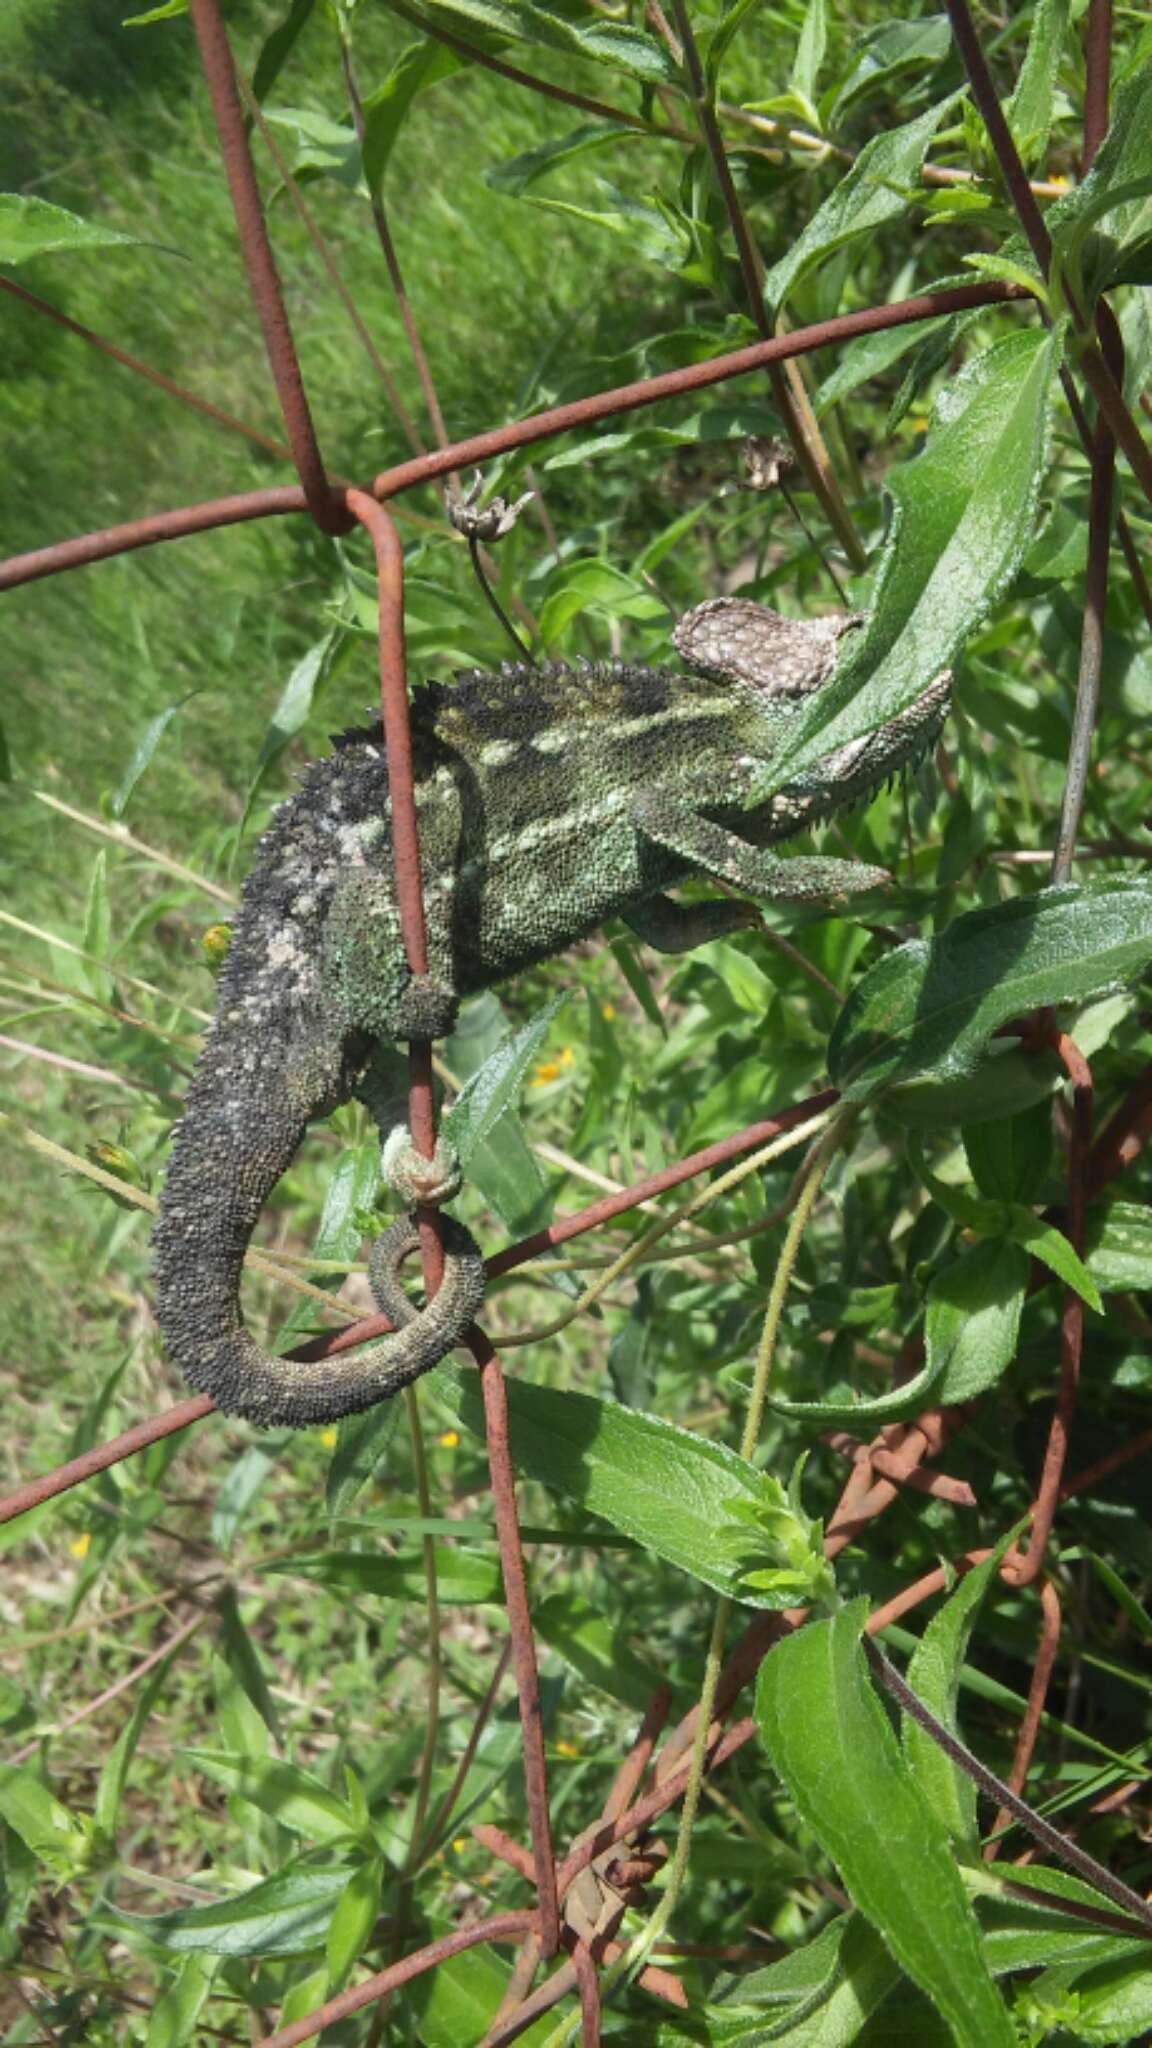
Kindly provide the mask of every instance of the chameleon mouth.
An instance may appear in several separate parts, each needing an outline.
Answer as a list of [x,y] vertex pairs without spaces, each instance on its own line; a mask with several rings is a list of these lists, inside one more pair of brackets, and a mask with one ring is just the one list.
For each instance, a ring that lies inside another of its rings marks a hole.
[[917,766],[934,748],[948,711],[951,695],[952,671],[942,671],[914,701],[885,724],[823,756],[795,782],[785,786],[777,800],[803,806],[810,821],[821,820],[851,804],[865,804],[883,787],[891,783],[900,771]]

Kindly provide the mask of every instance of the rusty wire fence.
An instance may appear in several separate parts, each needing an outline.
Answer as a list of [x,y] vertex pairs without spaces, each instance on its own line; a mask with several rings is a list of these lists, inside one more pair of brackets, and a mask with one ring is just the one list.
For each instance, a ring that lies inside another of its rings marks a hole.
[[[379,665],[399,907],[408,968],[419,976],[427,965],[404,655],[403,551],[387,504],[407,491],[557,435],[763,370],[786,422],[797,425],[784,365],[871,332],[1013,300],[1037,308],[1024,288],[994,280],[931,292],[779,334],[768,329],[751,237],[727,165],[724,145],[702,89],[696,107],[762,340],[726,355],[565,404],[456,443],[447,442],[381,210],[375,224],[401,303],[439,445],[429,453],[395,401],[414,454],[359,488],[331,475],[318,445],[257,186],[244,104],[274,152],[275,144],[233,60],[217,0],[190,0],[192,16],[249,283],[282,413],[286,448],[253,430],[5,279],[1,287],[201,412],[293,462],[298,482],[172,509],[13,557],[0,565],[0,590],[208,529],[272,517],[307,516],[328,536],[365,530],[375,554],[379,601]],[[482,2048],[502,2048],[570,1993],[577,1995],[584,2048],[601,2040],[601,1970],[624,1955],[619,1930],[667,1855],[657,1824],[686,1794],[698,1732],[696,1709],[668,1728],[669,1695],[654,1695],[602,1809],[559,1851],[553,1837],[537,1668],[519,1526],[503,1369],[482,1331],[469,1339],[480,1380],[509,1631],[454,1782],[459,1785],[509,1666],[517,1684],[528,1814],[526,1842],[486,1824],[475,1831],[492,1854],[521,1877],[532,1903],[473,1922],[429,1943],[266,2037],[263,2048],[292,2048],[477,1943],[507,1943],[518,1951],[507,1996]],[[1132,536],[1112,499],[1117,447],[1152,501],[1152,457],[1121,391],[1122,362],[1113,318],[1105,305],[1077,360],[1098,412],[1090,425],[1070,372],[1063,373],[1067,399],[1091,465],[1092,491],[1080,688],[1054,877],[1066,875],[1079,819],[1095,706],[1111,537],[1115,532],[1149,621],[1152,601]],[[1061,1604],[1044,1564],[1058,1508],[1152,1449],[1152,1428],[1080,1472],[1066,1471],[1080,1365],[1084,1303],[1067,1291],[1053,1376],[1056,1399],[1026,1543],[1010,1551],[999,1568],[1007,1584],[1036,1594],[1037,1640],[1033,1677],[1008,1784],[1016,1794],[1026,1781],[1061,1633]],[[822,1440],[850,1469],[825,1537],[829,1559],[862,1538],[905,1489],[965,1509],[979,1505],[970,1485],[939,1468],[948,1447],[972,1408],[933,1408],[864,1442],[839,1429]],[[1065,1233],[1081,1250],[1086,1205],[1126,1170],[1152,1135],[1152,1066],[1138,1077],[1101,1132],[1094,1134],[1092,1073],[1077,1047],[1043,1014],[1015,1028],[1025,1050],[1055,1052],[1072,1092]],[[489,1277],[507,1272],[815,1118],[838,1100],[826,1089],[503,1249],[486,1262]],[[947,0],[952,30],[1006,187],[1042,272],[1051,251],[1047,232],[997,98],[966,0]],[[773,1643],[805,1616],[758,1612],[724,1661],[704,1742],[705,1771],[713,1777],[756,1732],[740,1701]],[[4,1523],[213,1413],[210,1397],[184,1400],[0,1499]],[[1111,20],[1108,5],[1091,0],[1085,31],[1086,94],[1082,160],[1086,169],[1108,128]],[[907,1616],[990,1553],[972,1549],[906,1586],[870,1615],[870,1636]],[[410,1046],[408,1119],[416,1149],[431,1157],[435,1140],[431,1046]],[[379,1314],[299,1347],[291,1356],[328,1357],[392,1327]],[[841,530],[834,497],[799,432],[795,452],[834,530]],[[420,1216],[425,1285],[434,1292],[442,1269],[436,1212]],[[679,1979],[650,1962],[638,1981],[673,2007],[685,2001]],[[342,296],[345,290],[289,171],[276,162]],[[486,58],[494,70],[583,108],[602,107]],[[911,1338],[897,1361],[896,1384],[916,1372],[923,1348]],[[688,75],[698,63],[686,13],[675,9]],[[1115,1786],[1090,1811],[1116,1810],[1140,1781]]]

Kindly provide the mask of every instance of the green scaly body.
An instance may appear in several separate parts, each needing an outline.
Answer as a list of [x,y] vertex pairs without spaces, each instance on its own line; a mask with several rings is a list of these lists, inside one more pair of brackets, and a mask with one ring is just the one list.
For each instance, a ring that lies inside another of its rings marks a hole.
[[[220,982],[213,1030],[189,1090],[156,1226],[158,1318],[170,1357],[220,1408],[265,1425],[325,1422],[370,1406],[431,1367],[457,1342],[480,1303],[483,1271],[466,1232],[450,1230],[445,1281],[432,1303],[393,1334],[337,1359],[299,1362],[264,1354],[244,1328],[238,1299],[243,1258],[263,1204],[298,1147],[307,1123],[358,1093],[371,1102],[370,1057],[379,1042],[443,1035],[459,1000],[550,957],[617,915],[662,949],[679,950],[747,922],[747,907],[726,900],[684,908],[661,892],[691,872],[718,875],[755,896],[821,897],[882,882],[883,872],[833,860],[783,860],[765,849],[863,795],[932,741],[947,703],[945,679],[893,724],[837,753],[763,806],[748,808],[750,791],[808,696],[827,679],[842,621],[796,624],[735,600],[718,600],[681,620],[675,642],[697,673],[616,665],[506,667],[417,691],[412,716],[429,978],[414,984],[404,956],[393,882],[386,762],[379,728],[345,733],[276,814],[248,878]],[[389,1254],[407,1241],[401,1224]]]

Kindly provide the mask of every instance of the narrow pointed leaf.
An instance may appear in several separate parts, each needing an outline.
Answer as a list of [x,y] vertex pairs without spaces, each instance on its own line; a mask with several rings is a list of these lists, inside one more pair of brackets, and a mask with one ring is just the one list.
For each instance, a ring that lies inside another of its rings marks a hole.
[[811,1623],[775,1647],[760,1667],[755,1709],[764,1747],[801,1814],[839,1870],[857,1908],[878,1928],[899,1965],[929,1996],[951,2028],[959,2048],[1015,2048],[1016,2032],[988,1971],[975,1918],[944,1829],[911,1778],[886,1715],[870,1683],[859,1642],[867,1602],[857,1600],[830,1619]]
[[323,1943],[335,1903],[347,1886],[349,1869],[288,1869],[244,1891],[209,1904],[151,1916],[108,1910],[100,1912],[100,1921],[177,1953],[204,1952],[227,1956],[268,1956],[301,1954]]

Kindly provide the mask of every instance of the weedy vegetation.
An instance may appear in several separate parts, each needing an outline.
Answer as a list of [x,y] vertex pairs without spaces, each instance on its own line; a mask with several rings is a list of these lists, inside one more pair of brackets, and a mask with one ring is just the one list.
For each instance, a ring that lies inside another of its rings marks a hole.
[[[619,927],[466,1007],[439,1070],[468,1178],[458,1210],[490,1253],[713,1147],[705,1166],[491,1282],[483,1316],[505,1369],[520,1535],[497,1523],[477,1375],[457,1357],[399,1399],[323,1432],[258,1431],[208,1415],[5,1523],[0,1696],[0,2038],[148,2047],[313,2039],[328,2001],[333,2044],[650,2044],[1128,2043],[1152,2031],[1152,1667],[1149,851],[1152,30],[1138,11],[1062,1],[894,15],[871,0],[628,6],[560,0],[238,0],[227,19],[297,351],[330,475],[363,480],[427,446],[935,288],[944,309],[511,452],[485,469],[484,496],[535,494],[479,567],[434,484],[398,496],[412,680],[512,657],[501,609],[536,658],[668,661],[671,617],[725,591],[801,616],[858,610],[833,688],[796,732],[779,781],[895,715],[950,666],[954,707],[931,759],[797,848],[886,867],[893,886],[860,902],[762,907],[757,927],[669,961]],[[0,1065],[3,1071],[5,1492],[184,1400],[149,1316],[149,1224],[240,883],[271,810],[332,732],[374,714],[377,599],[371,548],[293,513],[120,554],[6,591]],[[0,406],[4,556],[193,501],[292,481],[185,0],[122,21],[122,0],[11,0],[0,24]],[[245,1291],[248,1320],[278,1350],[370,1313],[363,1243],[384,1221],[376,1133],[354,1105],[315,1129],[269,1207]],[[551,1840],[572,1868],[554,1960],[532,1771],[544,1762]],[[540,1705],[521,1722],[516,1688],[535,1643]],[[162,374],[175,394],[92,346],[93,334]],[[372,1978],[424,1950],[428,1966],[372,1995]],[[530,1622],[505,1597],[522,1546]]]

